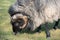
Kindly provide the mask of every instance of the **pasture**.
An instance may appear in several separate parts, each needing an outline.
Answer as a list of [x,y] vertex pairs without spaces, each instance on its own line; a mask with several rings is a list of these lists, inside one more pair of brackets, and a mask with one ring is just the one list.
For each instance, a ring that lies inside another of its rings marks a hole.
[[[12,31],[12,27],[10,23],[10,17],[8,13],[8,9],[10,5],[14,3],[14,0],[0,0],[0,40],[46,40],[46,36],[44,28],[44,24],[42,27],[42,32],[40,33],[26,33],[22,32],[24,33],[19,33],[16,35],[14,35]],[[54,30],[51,28],[50,33],[51,33],[51,40],[60,40],[60,29]],[[53,27],[54,24],[50,24],[49,23],[50,27]],[[59,26],[60,26],[60,25],[59,24]]]

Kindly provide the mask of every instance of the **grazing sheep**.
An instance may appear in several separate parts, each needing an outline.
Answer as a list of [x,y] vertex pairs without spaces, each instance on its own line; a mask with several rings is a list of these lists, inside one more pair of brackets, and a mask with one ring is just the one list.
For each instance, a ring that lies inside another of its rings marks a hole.
[[[35,29],[38,28],[38,31],[39,31],[39,29],[41,29],[41,26],[42,24],[45,24],[46,26],[45,28],[46,28],[46,35],[48,39],[48,37],[50,37],[50,33],[49,33],[49,27],[48,27],[48,23],[53,23],[54,21],[56,21],[56,23],[53,28],[56,29],[60,20],[60,0],[18,0],[9,8],[9,14],[10,14],[11,18],[13,24],[12,25],[14,25],[14,24],[16,25],[15,23],[13,23],[14,20],[17,20],[18,21],[17,19],[19,19],[20,20],[22,18],[23,21],[25,19],[26,21],[24,21],[25,23],[24,24],[25,26],[23,27],[23,26],[19,25],[19,27],[15,28],[15,26],[14,27],[13,30],[16,30],[16,29],[24,29],[24,28],[27,28],[28,29],[29,28],[31,31],[34,31]],[[14,31],[15,33],[17,32]],[[23,24],[23,22],[21,22]],[[15,22],[17,22],[15,21]],[[18,25],[18,24],[17,24]],[[14,28],[15,28],[15,29]]]

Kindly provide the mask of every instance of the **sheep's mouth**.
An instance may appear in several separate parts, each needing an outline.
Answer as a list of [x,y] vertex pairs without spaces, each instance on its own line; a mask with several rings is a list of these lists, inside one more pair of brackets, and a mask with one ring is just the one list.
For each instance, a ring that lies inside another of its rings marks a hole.
[[14,25],[17,25],[20,29],[24,29],[27,25],[28,21],[28,17],[26,16],[16,15],[12,17],[12,21],[17,23]]

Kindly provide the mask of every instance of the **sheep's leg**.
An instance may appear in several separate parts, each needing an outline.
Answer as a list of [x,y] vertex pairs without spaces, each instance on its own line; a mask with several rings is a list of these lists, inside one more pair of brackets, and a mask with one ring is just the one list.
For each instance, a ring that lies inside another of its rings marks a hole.
[[56,30],[58,27],[58,26],[60,19],[57,21],[56,22],[53,28],[54,29]]
[[39,32],[40,34],[41,30],[41,26],[39,26],[36,31],[37,32]]
[[45,29],[47,39],[50,38],[50,34],[48,24],[47,22],[45,25],[45,27],[46,31]]

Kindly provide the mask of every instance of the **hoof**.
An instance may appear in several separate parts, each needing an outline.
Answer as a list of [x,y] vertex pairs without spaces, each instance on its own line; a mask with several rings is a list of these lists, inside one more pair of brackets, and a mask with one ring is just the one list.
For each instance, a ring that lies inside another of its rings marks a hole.
[[51,40],[51,38],[49,37],[47,37],[47,40]]
[[18,34],[14,32],[13,34],[16,35]]
[[55,30],[59,27],[53,27],[54,31]]

